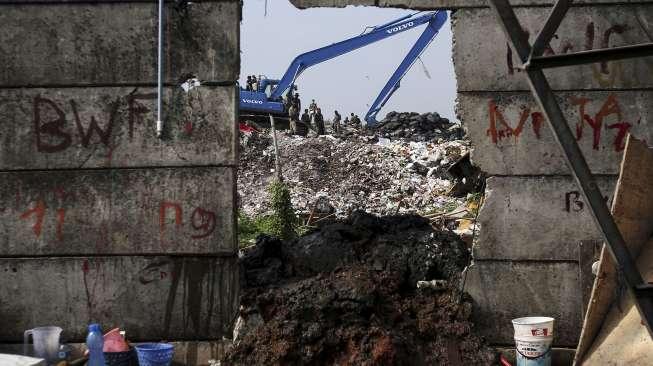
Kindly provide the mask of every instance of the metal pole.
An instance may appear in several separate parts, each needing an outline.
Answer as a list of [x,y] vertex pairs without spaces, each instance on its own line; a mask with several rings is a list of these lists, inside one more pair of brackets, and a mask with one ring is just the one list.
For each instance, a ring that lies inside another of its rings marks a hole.
[[275,122],[274,118],[270,113],[269,115],[270,121],[272,134],[273,144],[275,155],[275,171],[278,181],[283,181],[283,179],[281,171],[281,164],[279,155],[279,151],[276,137],[276,133]]
[[158,17],[158,59],[157,82],[157,112],[156,133],[158,138],[162,137],[163,128],[162,113],[163,84],[163,31],[164,21],[163,17],[164,13],[164,0],[159,0]]

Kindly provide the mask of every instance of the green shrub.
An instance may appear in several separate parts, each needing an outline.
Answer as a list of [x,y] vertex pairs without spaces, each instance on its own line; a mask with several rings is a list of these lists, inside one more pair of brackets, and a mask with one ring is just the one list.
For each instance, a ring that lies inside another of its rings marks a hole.
[[249,217],[240,211],[238,217],[238,228],[239,242],[241,247],[249,245],[260,234],[265,234],[278,237],[283,240],[289,240],[297,236],[296,228],[300,224],[291,203],[290,192],[285,183],[274,180],[268,188],[270,196],[272,214],[253,218]]

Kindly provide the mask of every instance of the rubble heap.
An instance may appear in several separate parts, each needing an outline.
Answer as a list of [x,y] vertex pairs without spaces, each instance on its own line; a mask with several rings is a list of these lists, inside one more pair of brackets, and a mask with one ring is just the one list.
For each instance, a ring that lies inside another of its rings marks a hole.
[[441,117],[437,112],[420,114],[415,112],[400,112],[393,111],[388,113],[385,117],[374,129],[376,133],[380,136],[388,138],[400,138],[412,141],[422,142],[425,141],[434,141],[438,139],[451,140],[458,140],[462,139],[465,133],[460,124],[451,122],[446,118]]
[[[357,208],[381,215],[401,213],[425,213],[441,210],[445,207],[462,205],[462,199],[445,196],[454,183],[446,170],[470,148],[466,140],[454,140],[435,142],[396,141],[381,137],[358,135],[341,139],[330,135],[307,138],[278,133],[278,144],[283,166],[283,176],[290,188],[293,206],[301,212],[310,213],[314,208],[317,201],[327,200],[334,210],[337,217],[345,217]],[[260,133],[243,134],[241,141],[240,168],[238,174],[238,186],[241,209],[249,216],[265,215],[268,211],[266,187],[273,178],[274,156],[270,133],[264,130]]]
[[[243,274],[240,312],[234,332],[234,347],[227,352],[222,364],[227,366],[246,365],[494,365],[496,355],[474,332],[473,324],[469,320],[472,310],[470,299],[456,290],[460,271],[469,262],[469,254],[464,243],[455,235],[449,232],[434,231],[426,219],[416,216],[378,217],[357,211],[348,219],[331,224],[290,242],[283,242],[261,235],[256,245],[245,249],[240,255]],[[436,280],[446,283],[444,288],[435,288],[428,282],[417,282]]]

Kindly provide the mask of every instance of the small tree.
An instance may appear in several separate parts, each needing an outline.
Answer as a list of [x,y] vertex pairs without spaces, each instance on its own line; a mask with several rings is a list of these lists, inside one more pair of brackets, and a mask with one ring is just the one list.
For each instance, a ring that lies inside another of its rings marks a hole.
[[298,223],[298,219],[295,213],[291,202],[290,191],[286,184],[278,180],[274,180],[268,188],[270,196],[271,206],[273,212],[269,222],[268,232],[273,235],[278,237],[284,240],[288,240],[296,237],[295,227]]

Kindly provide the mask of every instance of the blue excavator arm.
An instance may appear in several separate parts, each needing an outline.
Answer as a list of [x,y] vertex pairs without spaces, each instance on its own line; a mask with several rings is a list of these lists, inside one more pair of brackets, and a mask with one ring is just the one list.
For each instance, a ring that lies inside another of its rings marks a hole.
[[373,125],[377,123],[376,116],[396,90],[400,87],[401,80],[424,50],[433,40],[445,22],[446,22],[447,16],[445,11],[435,13],[429,22],[426,28],[388,81],[378,96],[375,100],[364,118],[368,125]]
[[[279,81],[274,80],[275,87],[273,85],[267,93],[265,83],[259,83],[258,90],[251,91],[240,89],[240,109],[242,113],[269,114],[280,114],[285,112],[285,107],[282,101],[282,95],[290,88],[301,73],[310,67],[376,42],[414,28],[424,24],[428,24],[426,28],[382,90],[365,116],[367,123],[371,125],[376,123],[376,115],[398,88],[403,77],[418,57],[434,38],[447,19],[446,11],[435,11],[431,12],[410,14],[384,24],[374,27],[358,36],[301,54],[295,58]],[[269,84],[270,80],[266,80]]]
[[[270,96],[270,99],[279,99],[283,94],[294,82],[303,71],[310,67],[373,43],[406,31],[423,24],[428,23],[433,23],[433,27],[429,26],[430,29],[435,29],[436,23],[440,23],[435,33],[442,25],[446,19],[446,11],[436,11],[434,12],[410,14],[385,24],[374,27],[370,31],[349,39],[298,55],[293,61]],[[440,22],[437,19],[444,19]]]

